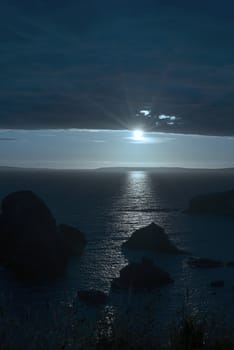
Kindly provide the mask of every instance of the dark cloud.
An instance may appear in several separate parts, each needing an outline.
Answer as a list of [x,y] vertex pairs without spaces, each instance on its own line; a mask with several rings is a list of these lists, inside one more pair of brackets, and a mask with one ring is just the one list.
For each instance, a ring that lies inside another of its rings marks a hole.
[[[69,127],[88,128],[130,128],[136,124],[135,114],[148,103],[155,114],[175,115],[181,118],[180,124],[170,125],[170,131],[215,134],[234,134],[234,48],[233,44],[234,26],[234,5],[232,0],[214,1],[153,0],[85,1],[39,0],[32,2],[28,0],[3,0],[1,4],[0,19],[0,128],[65,128]],[[167,130],[164,125],[158,125],[155,130]]]

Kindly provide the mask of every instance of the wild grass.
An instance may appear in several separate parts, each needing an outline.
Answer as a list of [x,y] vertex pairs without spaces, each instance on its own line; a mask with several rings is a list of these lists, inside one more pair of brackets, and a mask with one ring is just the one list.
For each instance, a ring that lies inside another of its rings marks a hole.
[[[135,313],[128,307],[122,310],[118,310],[112,306],[101,308],[94,307],[90,312],[87,307],[81,308],[75,304],[61,304],[56,306],[46,303],[42,315],[38,309],[25,308],[20,317],[12,317],[11,313],[6,312],[4,307],[0,308],[0,350],[90,350],[94,349],[101,350],[216,350],[234,350],[234,331],[212,315],[206,315],[198,310],[193,311],[187,297],[178,313],[177,321],[168,326],[167,335],[162,337],[155,334],[155,323],[159,322],[151,301],[145,307],[144,312]],[[47,319],[41,319],[47,314]]]

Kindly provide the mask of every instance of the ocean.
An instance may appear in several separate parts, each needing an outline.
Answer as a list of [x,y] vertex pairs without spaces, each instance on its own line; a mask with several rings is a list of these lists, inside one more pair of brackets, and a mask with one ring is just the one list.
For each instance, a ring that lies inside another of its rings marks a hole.
[[[121,247],[134,230],[154,222],[164,227],[170,238],[178,247],[184,249],[195,256],[219,259],[226,262],[234,260],[234,218],[213,216],[189,215],[184,212],[190,200],[194,195],[234,189],[234,170],[203,170],[163,169],[156,171],[115,169],[115,171],[100,170],[60,171],[38,170],[12,170],[6,168],[0,171],[0,198],[16,190],[32,190],[42,198],[51,210],[58,223],[64,223],[76,226],[85,234],[88,242],[84,254],[79,258],[72,258],[65,274],[58,280],[47,284],[30,286],[17,282],[11,274],[2,268],[0,272],[0,307],[18,321],[22,317],[25,323],[27,317],[42,330],[45,323],[44,318],[52,320],[59,305],[76,306],[78,313],[93,314],[89,307],[84,306],[77,298],[77,290],[93,288],[110,293],[106,309],[115,316],[126,308],[137,320],[140,329],[146,311],[149,306],[159,330],[166,330],[186,303],[195,312],[201,313],[205,316],[212,314],[228,324],[234,324],[234,268],[228,267],[213,269],[197,269],[189,267],[187,263],[188,255],[171,256],[145,252],[139,252],[126,255]],[[161,267],[170,273],[176,283],[148,293],[127,294],[110,291],[111,280],[118,276],[120,269],[130,261],[139,261],[143,255],[148,255]],[[209,285],[212,280],[225,280],[224,288],[214,289]],[[53,313],[49,316],[48,305],[53,305]],[[26,316],[26,310],[30,310],[30,316]]]

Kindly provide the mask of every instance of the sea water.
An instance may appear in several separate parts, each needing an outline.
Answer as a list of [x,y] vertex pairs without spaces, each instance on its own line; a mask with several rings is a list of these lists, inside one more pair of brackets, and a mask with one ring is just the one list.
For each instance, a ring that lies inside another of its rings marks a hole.
[[[93,288],[110,293],[107,307],[111,312],[120,314],[124,308],[134,315],[135,322],[140,327],[146,314],[152,313],[155,321],[162,329],[166,329],[173,320],[186,301],[192,309],[205,315],[212,313],[229,324],[234,323],[234,270],[230,267],[211,269],[192,269],[187,263],[188,256],[184,255],[174,256],[144,252],[127,254],[121,250],[122,243],[126,241],[133,231],[154,221],[164,228],[172,241],[180,248],[184,249],[195,256],[219,259],[226,262],[234,260],[234,218],[211,216],[189,215],[183,212],[188,206],[190,199],[195,195],[232,189],[234,185],[233,171],[178,171],[108,171],[13,171],[5,170],[0,172],[0,198],[15,190],[32,190],[42,198],[52,211],[58,223],[64,223],[76,226],[85,234],[88,242],[83,255],[79,258],[72,258],[65,274],[58,280],[45,285],[33,286],[20,284],[4,269],[0,269],[0,284],[1,288],[0,305],[19,318],[28,310],[32,310],[30,317],[37,319],[43,328],[43,317],[48,315],[48,305],[77,305],[78,310],[84,310],[76,295],[78,290]],[[112,279],[118,276],[120,269],[132,261],[139,261],[144,254],[150,256],[156,264],[169,272],[175,283],[150,293],[116,293],[110,290]],[[212,280],[225,280],[225,286],[215,290],[209,285]]]

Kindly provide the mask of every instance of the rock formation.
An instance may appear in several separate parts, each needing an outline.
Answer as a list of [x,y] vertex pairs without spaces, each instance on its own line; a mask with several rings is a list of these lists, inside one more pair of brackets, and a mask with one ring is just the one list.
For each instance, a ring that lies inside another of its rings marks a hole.
[[61,235],[61,237],[64,242],[65,243],[64,248],[66,248],[69,255],[74,255],[78,256],[82,254],[85,246],[86,244],[86,240],[83,234],[76,228],[75,227],[64,224],[60,224],[59,226],[58,224],[58,229]]
[[[57,228],[56,221],[48,208],[43,201],[37,195],[30,191],[18,191],[10,194],[2,200],[2,208],[0,218],[0,262],[5,266],[9,268],[20,278],[33,280],[44,279],[59,275],[65,268],[70,255],[75,251],[69,248],[71,242],[75,240],[75,230],[67,227]],[[83,249],[85,242],[84,238],[80,239],[80,232],[76,240],[77,246],[77,250],[81,251]]]
[[119,289],[150,289],[163,286],[174,282],[168,273],[163,270],[155,265],[152,260],[144,256],[140,263],[131,263],[125,267],[120,271],[120,276],[112,281],[112,287]]
[[151,224],[145,227],[139,229],[135,231],[129,239],[122,246],[131,249],[137,249],[154,251],[159,253],[163,253],[174,254],[183,253],[183,251],[179,249],[169,240],[168,236],[165,231],[162,227],[152,222]]

